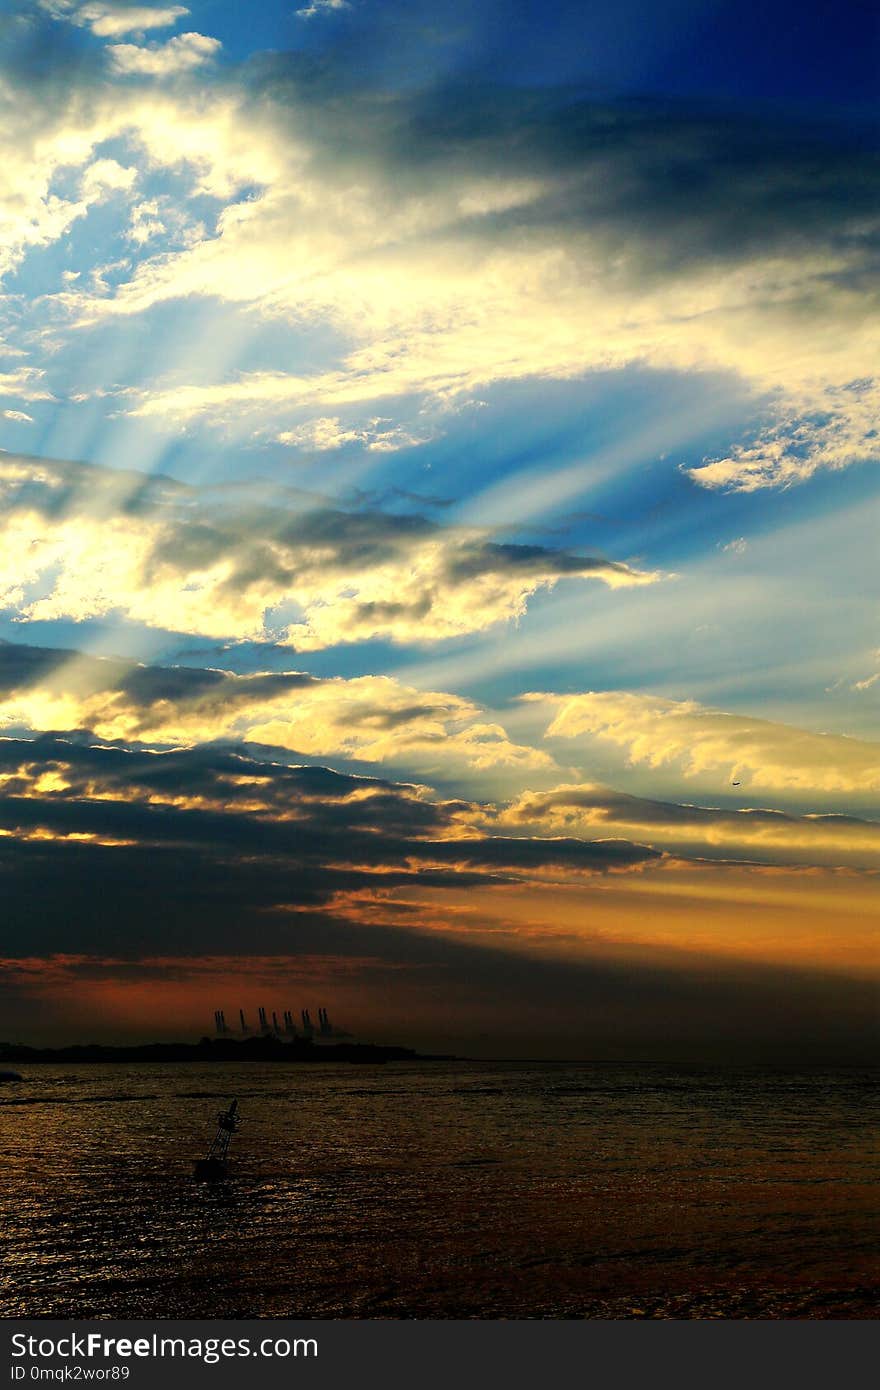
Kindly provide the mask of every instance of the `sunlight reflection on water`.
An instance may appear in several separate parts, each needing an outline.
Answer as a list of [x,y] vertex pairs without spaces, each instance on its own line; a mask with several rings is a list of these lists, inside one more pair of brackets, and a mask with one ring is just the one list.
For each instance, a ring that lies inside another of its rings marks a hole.
[[[282,1064],[22,1067],[23,1081],[0,1092],[0,1154],[4,1170],[0,1309],[4,1316],[629,1317],[867,1317],[876,1315],[878,1077],[863,1070],[793,1073],[570,1064],[406,1063],[372,1069]],[[191,1165],[211,1138],[216,1112],[236,1095],[245,1124],[234,1140],[230,1181],[213,1187],[194,1182]]]

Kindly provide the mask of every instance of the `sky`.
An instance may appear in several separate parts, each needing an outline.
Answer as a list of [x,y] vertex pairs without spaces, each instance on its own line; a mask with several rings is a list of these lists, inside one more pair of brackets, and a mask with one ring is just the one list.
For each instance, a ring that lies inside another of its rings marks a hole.
[[323,1006],[354,1036],[481,1055],[710,1061],[863,1061],[878,1043],[877,889],[880,866],[880,627],[877,598],[880,214],[877,136],[880,19],[861,1],[686,0],[540,4],[535,0],[270,0],[140,4],[113,0],[8,0],[0,17],[0,753],[0,1033],[18,1041],[199,1037],[214,1013]]

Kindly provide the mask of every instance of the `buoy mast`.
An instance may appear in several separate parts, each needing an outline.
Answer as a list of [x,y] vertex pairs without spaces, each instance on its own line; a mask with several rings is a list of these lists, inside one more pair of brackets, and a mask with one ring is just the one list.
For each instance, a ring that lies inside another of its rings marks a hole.
[[227,1110],[217,1115],[218,1129],[205,1158],[195,1161],[195,1177],[210,1179],[226,1177],[228,1152],[231,1138],[242,1122],[237,1112],[237,1100],[233,1099]]

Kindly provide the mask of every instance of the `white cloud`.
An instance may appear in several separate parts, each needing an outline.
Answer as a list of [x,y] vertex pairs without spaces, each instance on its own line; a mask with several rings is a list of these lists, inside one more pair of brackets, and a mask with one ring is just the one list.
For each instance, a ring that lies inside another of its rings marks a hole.
[[351,8],[349,0],[311,0],[310,4],[306,7],[296,10],[297,18],[309,19],[323,13],[345,10]]
[[[17,268],[31,250],[55,243],[94,206],[119,192],[96,180],[76,196],[54,192],[58,178],[80,168],[85,172],[96,151],[111,141],[126,141],[139,168],[186,170],[192,175],[192,193],[226,200],[250,181],[265,183],[278,176],[278,153],[268,138],[255,144],[254,131],[243,124],[240,99],[228,92],[168,91],[159,86],[146,90],[134,84],[79,87],[74,83],[55,85],[51,100],[5,80],[0,82],[0,212],[0,278]],[[95,296],[70,283],[58,303],[80,310],[84,301],[96,302]],[[180,198],[181,211],[177,221],[204,238],[204,230],[183,211],[186,199]],[[75,275],[93,269],[91,260],[72,268]]]
[[42,369],[27,366],[19,368],[11,372],[0,372],[0,398],[13,396],[26,401],[51,400],[52,396],[42,384],[45,374]]
[[[391,257],[349,245],[339,266],[328,262],[334,232],[316,237],[292,208],[284,220],[272,194],[239,210],[214,241],[200,243],[174,264],[166,262],[139,273],[96,312],[136,312],[169,297],[197,294],[262,304],[269,311],[341,318],[364,343],[350,350],[338,368],[309,376],[265,371],[211,384],[149,390],[131,413],[182,425],[195,420],[227,421],[248,413],[258,419],[292,406],[330,409],[410,394],[448,400],[478,392],[494,382],[540,376],[563,378],[639,362],[668,370],[731,370],[748,379],[757,392],[775,389],[786,376],[773,459],[750,455],[692,470],[691,477],[704,486],[750,489],[798,481],[821,467],[840,467],[873,451],[873,422],[868,422],[869,398],[880,399],[873,382],[860,399],[847,384],[866,364],[866,337],[857,323],[840,324],[841,344],[816,346],[813,357],[794,341],[798,326],[773,321],[775,310],[758,299],[735,302],[729,282],[688,270],[662,287],[641,291],[583,271],[598,258],[586,235],[579,246],[561,240],[554,250],[495,248],[488,264],[465,247],[454,253],[430,240]],[[813,409],[837,412],[833,426],[808,429],[789,403],[809,400]],[[790,334],[790,346],[781,359],[776,342]],[[385,225],[393,238],[395,215],[389,211]],[[301,239],[288,229],[303,227]]]
[[144,47],[131,44],[108,44],[108,51],[114,71],[121,75],[144,75],[162,77],[186,73],[212,60],[219,52],[222,46],[218,39],[195,32],[180,34],[162,44],[154,43]]
[[96,201],[104,191],[129,191],[137,180],[137,170],[133,167],[120,165],[115,159],[102,158],[95,161],[86,168],[82,176],[81,185],[83,195],[89,203]]
[[[854,692],[862,693],[873,688],[880,680],[880,670],[853,682],[851,687]],[[880,662],[880,649],[872,654],[875,661]]]
[[159,217],[159,199],[150,199],[136,205],[131,210],[131,217],[127,238],[138,245],[142,245],[155,236],[161,235],[166,231],[166,227]]
[[277,435],[276,441],[285,445],[321,452],[336,450],[350,444],[361,444],[370,452],[392,452],[427,442],[428,436],[418,436],[392,424],[390,420],[378,417],[371,420],[361,427],[347,428],[341,424],[339,417],[319,417]]
[[189,13],[188,9],[180,5],[150,6],[106,3],[102,0],[92,0],[85,4],[76,4],[76,0],[40,0],[41,6],[55,17],[66,19],[80,27],[88,27],[97,37],[108,38],[121,36],[128,33],[141,33],[152,29],[168,27]]
[[837,334],[804,333],[802,322],[777,287],[793,280],[805,300],[827,279],[848,269],[805,257],[728,267],[681,265],[663,280],[641,284],[608,261],[609,250],[588,228],[568,225],[511,236],[497,229],[484,240],[456,217],[463,195],[461,186],[420,190],[416,199],[383,187],[336,189],[331,170],[325,187],[275,185],[221,219],[218,237],[201,243],[175,261],[143,267],[127,285],[91,313],[135,313],[172,296],[204,295],[260,305],[268,313],[330,318],[346,326],[355,343],[336,368],[311,376],[266,371],[205,386],[184,386],[147,392],[139,413],[175,422],[277,412],[289,405],[330,408],[413,393],[448,400],[478,392],[493,382],[539,376],[563,378],[640,362],[662,369],[735,372],[760,393],[776,393],[778,418],[767,440],[691,472],[703,486],[749,489],[788,483],[873,453],[877,385],[859,385],[870,362],[874,299],[868,293],[857,306],[844,294],[824,306]]
[[689,470],[690,476],[704,487],[735,492],[751,492],[770,486],[787,487],[807,479],[820,469],[839,470],[861,461],[880,458],[880,435],[877,423],[880,413],[880,380],[863,379],[836,386],[816,382],[812,396],[793,397],[792,406],[780,406],[780,418],[753,443],[738,445],[729,456],[711,461]]
[[11,409],[5,409],[2,413],[5,419],[16,422],[33,422],[33,417],[24,412]]

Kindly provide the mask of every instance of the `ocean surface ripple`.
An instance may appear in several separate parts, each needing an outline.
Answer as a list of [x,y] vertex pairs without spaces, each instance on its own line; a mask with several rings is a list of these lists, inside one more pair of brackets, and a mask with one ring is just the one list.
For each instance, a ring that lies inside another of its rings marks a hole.
[[[107,1318],[248,1317],[389,1318],[867,1318],[877,1316],[880,1228],[877,1194],[880,1074],[863,1069],[815,1071],[680,1069],[646,1064],[409,1063],[370,1067],[271,1064],[30,1066],[0,1091],[0,1209],[0,1311],[4,1317]],[[243,1117],[227,1182],[209,1186],[193,1180],[192,1165],[213,1135],[216,1113],[235,1096]]]

